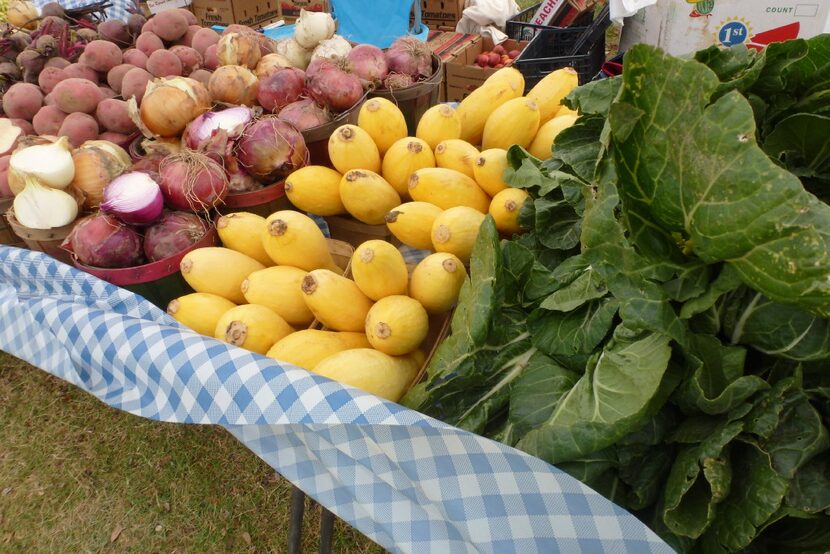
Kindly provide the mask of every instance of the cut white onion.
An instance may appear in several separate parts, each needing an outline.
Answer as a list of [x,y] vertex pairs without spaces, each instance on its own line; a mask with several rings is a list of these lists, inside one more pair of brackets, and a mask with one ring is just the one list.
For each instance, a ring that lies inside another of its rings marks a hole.
[[78,203],[72,196],[62,190],[43,186],[35,179],[28,175],[23,178],[26,184],[23,190],[14,199],[13,206],[15,217],[20,224],[31,229],[48,229],[61,227],[70,224],[78,215]]
[[[32,146],[15,151],[10,158],[9,167],[9,174],[10,186],[13,181],[23,185],[23,176],[31,176],[42,184],[53,188],[64,189],[74,180],[75,170],[70,148],[68,137],[63,136],[53,143]],[[14,184],[12,189],[19,188]]]

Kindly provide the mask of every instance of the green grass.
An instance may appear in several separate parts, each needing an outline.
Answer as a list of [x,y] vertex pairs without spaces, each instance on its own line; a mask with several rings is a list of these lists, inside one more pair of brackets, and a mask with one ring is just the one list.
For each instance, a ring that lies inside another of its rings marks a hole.
[[[138,553],[231,552],[286,552],[290,486],[222,428],[152,422],[110,408],[86,393],[0,351],[0,552],[134,552]],[[338,520],[335,532],[333,552],[354,553],[383,552],[379,547]],[[318,509],[307,506],[303,552],[317,551]],[[122,529],[115,540],[111,540],[116,529]]]

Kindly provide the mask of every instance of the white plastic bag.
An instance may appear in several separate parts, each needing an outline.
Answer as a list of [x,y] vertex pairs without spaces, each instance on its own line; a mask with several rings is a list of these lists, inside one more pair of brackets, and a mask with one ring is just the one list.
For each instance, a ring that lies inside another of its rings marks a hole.
[[507,21],[519,12],[519,8],[514,0],[468,0],[461,19],[456,26],[456,31],[459,32],[489,36],[495,45],[505,41],[508,37],[503,31]]
[[657,0],[610,0],[609,5],[610,19],[615,23],[622,25],[624,18],[635,15],[639,10],[652,5],[656,3]]

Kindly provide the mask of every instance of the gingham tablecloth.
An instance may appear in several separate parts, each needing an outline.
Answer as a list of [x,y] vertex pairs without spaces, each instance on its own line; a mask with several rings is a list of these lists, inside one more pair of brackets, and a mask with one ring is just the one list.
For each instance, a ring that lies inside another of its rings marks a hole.
[[665,553],[673,551],[636,518],[556,468],[516,450],[299,369],[193,333],[142,298],[60,263],[41,253],[0,246],[0,348],[87,391],[108,405],[146,418],[170,422],[221,425],[301,490],[376,542],[393,552],[473,553]]

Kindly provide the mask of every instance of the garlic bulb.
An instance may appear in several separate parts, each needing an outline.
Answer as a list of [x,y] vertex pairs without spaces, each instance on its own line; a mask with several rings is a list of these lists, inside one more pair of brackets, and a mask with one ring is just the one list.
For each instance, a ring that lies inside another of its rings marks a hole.
[[15,217],[20,224],[31,229],[48,229],[60,227],[70,224],[78,216],[78,203],[71,195],[61,190],[44,186],[31,176],[27,175],[23,177],[26,187],[14,198],[13,207]]
[[26,185],[24,177],[29,175],[47,187],[62,189],[66,188],[74,179],[75,168],[71,153],[68,137],[62,136],[56,142],[32,146],[16,150],[10,158],[8,177],[11,190],[16,194],[20,193]]
[[310,62],[312,52],[300,46],[296,40],[292,38],[278,42],[276,48],[276,53],[282,55],[294,67],[305,70]]
[[344,58],[348,55],[352,48],[351,44],[341,36],[335,35],[331,38],[320,42],[313,52],[311,59],[313,60],[320,57],[327,58],[333,58],[342,57]]
[[325,12],[311,12],[301,9],[299,18],[296,24],[294,38],[299,45],[306,49],[313,49],[322,41],[331,38],[335,32],[335,23],[331,15]]

